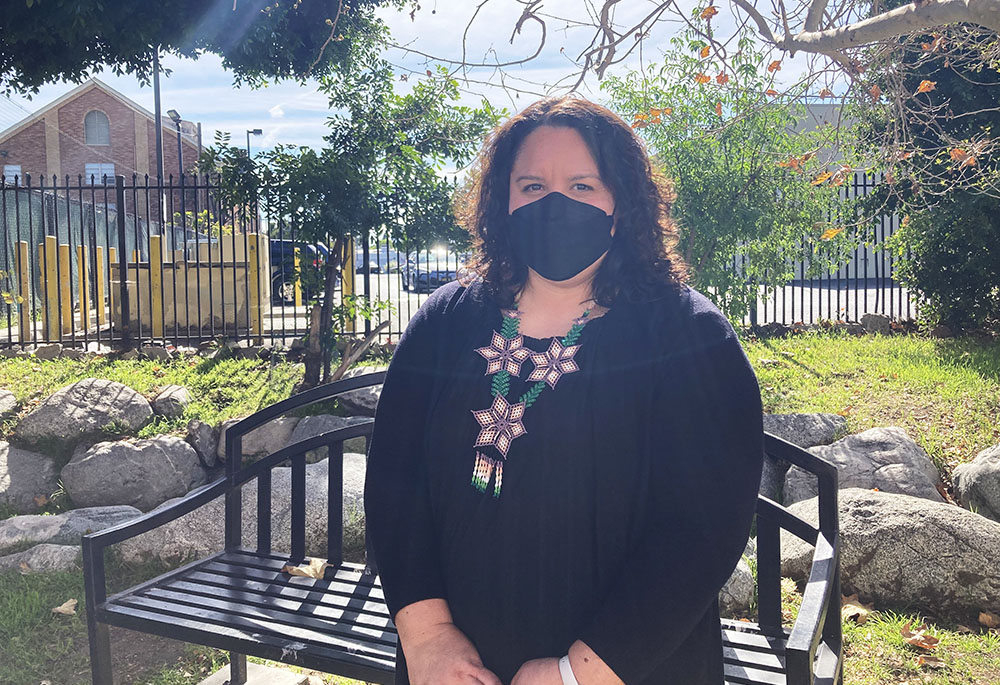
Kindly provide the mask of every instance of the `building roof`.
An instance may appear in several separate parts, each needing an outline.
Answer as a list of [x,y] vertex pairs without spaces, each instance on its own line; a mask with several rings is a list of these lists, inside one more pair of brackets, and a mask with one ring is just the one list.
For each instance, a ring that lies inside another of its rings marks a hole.
[[[98,79],[92,77],[82,84],[71,90],[9,127],[0,132],[0,143],[43,118],[48,111],[53,110],[95,88],[102,91],[151,121],[155,121],[154,114],[150,112],[119,92]],[[182,129],[182,137],[192,145],[197,146],[197,138]],[[161,127],[170,133],[177,133],[175,129],[164,123],[161,116]]]

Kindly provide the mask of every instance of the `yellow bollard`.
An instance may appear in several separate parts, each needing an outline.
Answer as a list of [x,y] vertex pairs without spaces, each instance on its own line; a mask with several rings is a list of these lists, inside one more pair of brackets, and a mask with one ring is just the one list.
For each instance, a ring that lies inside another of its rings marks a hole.
[[40,264],[42,277],[43,315],[43,339],[47,342],[58,341],[59,312],[58,307],[58,277],[56,256],[57,244],[55,236],[46,236],[43,244],[39,245]]
[[[294,272],[293,276],[294,280],[294,307],[302,307],[302,293],[300,273],[300,248],[295,247],[293,251],[293,264]],[[281,297],[284,297],[283,292]]]
[[73,312],[71,292],[70,267],[70,245],[61,243],[58,247],[59,255],[58,265],[59,291],[59,305],[61,309],[62,333],[71,333],[73,329]]
[[[353,295],[355,291],[355,287],[354,238],[347,238],[346,253],[341,273],[342,281],[342,293],[341,302],[344,302],[349,295]],[[353,317],[344,322],[345,328],[345,332],[355,332],[355,321]]]
[[80,320],[81,328],[85,331],[89,330],[90,315],[89,300],[89,284],[88,261],[85,246],[77,246],[78,268],[78,287],[80,307]]
[[30,265],[28,261],[28,241],[20,241],[17,245],[19,294],[23,299],[19,304],[19,336],[22,343],[30,342],[32,335],[32,327],[31,310],[33,303],[33,298],[30,288]]
[[[115,289],[109,281],[108,286],[108,309],[109,315],[113,313],[113,301],[115,297]],[[117,264],[117,249],[114,247],[109,247],[108,249],[109,271],[108,269],[109,276],[111,271],[111,265]],[[124,275],[119,277],[124,281]]]
[[162,273],[163,269],[162,254],[162,236],[154,235],[149,237],[150,243],[150,274],[152,333],[153,337],[160,339],[163,335],[163,302]]
[[251,318],[251,330],[258,343],[262,342],[261,336],[262,330],[262,312],[260,292],[259,235],[260,234],[248,234],[248,248],[247,261],[249,285],[249,306]]
[[96,246],[96,300],[95,304],[97,319],[97,324],[99,328],[106,323],[105,306],[104,302],[105,298],[105,275],[103,254],[104,248],[101,246]]

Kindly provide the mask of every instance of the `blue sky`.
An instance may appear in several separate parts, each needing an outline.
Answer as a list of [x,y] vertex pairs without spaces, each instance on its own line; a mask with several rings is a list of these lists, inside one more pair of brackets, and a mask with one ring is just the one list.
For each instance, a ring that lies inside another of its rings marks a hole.
[[[166,56],[161,63],[173,72],[161,80],[162,110],[175,109],[187,120],[202,123],[204,144],[211,144],[216,130],[230,132],[234,144],[245,144],[247,129],[262,128],[263,135],[250,138],[254,151],[281,143],[321,147],[329,110],[326,99],[313,84],[279,83],[264,89],[236,88],[216,55],[205,55],[196,61]],[[449,0],[423,0],[412,22],[407,11],[382,10],[380,14],[389,26],[394,42],[422,52],[458,60],[462,57],[461,36],[478,3]],[[592,32],[564,30],[574,18],[586,18],[587,4],[580,0],[550,0],[542,6],[547,15],[548,39],[541,55],[525,66],[504,68],[505,82],[542,94],[545,89],[527,82],[551,85],[574,69],[566,54],[577,55],[592,36]],[[468,62],[519,59],[533,52],[538,41],[539,27],[530,21],[511,46],[508,41],[523,6],[510,0],[493,0],[484,5],[467,36]],[[483,96],[496,106],[515,111],[537,99],[535,95],[504,90],[496,70],[481,68],[468,71],[468,78],[481,82],[464,85],[463,104],[476,105]],[[76,86],[56,82],[45,86],[32,100],[16,96],[7,101],[0,97],[0,131]],[[154,108],[152,87],[141,87],[136,79],[106,71],[95,76],[152,112]],[[405,92],[427,67],[426,57],[391,48],[384,53],[400,74],[411,71],[410,82],[397,81],[397,92]],[[618,5],[616,22],[623,25],[647,13],[653,3],[632,1]],[[659,58],[657,47],[676,29],[669,23],[643,45],[645,62]],[[600,100],[596,79],[591,76],[579,90],[583,95]],[[617,71],[639,67],[637,50]],[[729,17],[720,14],[716,30],[725,31]],[[682,6],[695,7],[695,0],[682,0]]]

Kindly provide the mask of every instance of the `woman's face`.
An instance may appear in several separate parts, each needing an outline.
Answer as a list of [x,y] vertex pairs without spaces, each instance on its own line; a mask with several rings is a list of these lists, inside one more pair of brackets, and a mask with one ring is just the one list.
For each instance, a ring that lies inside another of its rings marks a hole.
[[571,127],[539,126],[525,137],[515,157],[510,177],[509,213],[552,192],[557,191],[572,199],[598,207],[610,216],[613,212],[615,203],[611,192],[600,177],[597,165],[581,135]]

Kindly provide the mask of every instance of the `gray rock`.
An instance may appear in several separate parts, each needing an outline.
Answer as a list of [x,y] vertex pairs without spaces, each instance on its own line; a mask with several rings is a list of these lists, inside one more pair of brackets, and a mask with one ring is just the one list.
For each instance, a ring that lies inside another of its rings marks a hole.
[[188,443],[192,445],[202,462],[208,469],[216,465],[218,457],[217,453],[219,440],[218,431],[211,425],[197,419],[193,419],[188,423],[186,439]]
[[47,456],[15,447],[6,442],[0,441],[0,503],[19,513],[32,513],[39,509],[34,497],[41,495],[47,497],[58,489],[58,478],[54,461]]
[[[123,560],[130,563],[139,563],[153,559],[171,563],[221,550],[224,543],[224,498],[217,498],[204,506],[176,520],[122,543],[119,548]],[[328,460],[306,465],[306,554],[322,557],[326,553],[328,482]],[[363,507],[364,455],[345,455],[345,486],[343,495],[345,531],[345,548],[351,549],[354,539],[354,548],[363,550]],[[288,551],[290,547],[290,514],[291,480],[289,467],[276,467],[272,472],[271,520],[272,529],[271,542],[275,551]],[[246,546],[256,546],[256,487],[253,482],[242,488],[243,529],[242,540]],[[351,561],[363,561],[357,554]],[[173,500],[162,504],[167,507]]]
[[742,558],[741,558],[729,579],[719,593],[720,611],[723,616],[729,617],[744,616],[749,613],[755,597],[756,589],[756,582],[748,560],[755,561],[756,557],[756,548],[755,541],[752,537],[748,542]]
[[[956,506],[905,495],[852,488],[839,491],[839,514],[841,537],[842,592],[846,595],[857,593],[866,601],[873,601],[877,606],[906,607],[914,605],[939,617],[965,618],[970,612],[1000,612],[1000,524]],[[789,533],[781,532],[782,574],[797,580],[804,580],[809,570],[814,548]],[[816,526],[818,520],[817,499],[791,504],[791,512]]]
[[84,454],[75,456],[63,469],[61,475],[64,486],[75,504],[83,506],[99,506],[126,504],[147,511],[170,498],[182,495],[206,481],[206,472],[193,448],[183,439],[173,436],[160,436],[147,440],[127,440],[97,443]]
[[[374,417],[382,386],[378,385],[370,387],[352,391],[339,396],[339,402],[349,411],[359,416]],[[345,373],[344,378],[350,378],[360,375],[386,370],[387,366],[367,367],[356,367]]]
[[[903,429],[894,427],[871,429],[862,433],[849,436],[831,445],[809,448],[810,452],[834,464],[838,468],[839,488],[876,488],[884,492],[906,494],[938,502],[944,501],[936,486],[939,481],[939,475],[935,466],[924,450],[911,440]],[[783,496],[785,504],[806,500],[818,494],[816,478],[811,474],[793,465],[786,476]]]
[[130,349],[122,353],[121,358],[123,360],[133,360],[138,358],[139,354],[138,350],[134,349]]
[[6,389],[0,389],[0,417],[4,417],[14,412],[17,408],[17,402],[14,394]]
[[187,388],[177,385],[168,385],[162,389],[152,402],[152,407],[157,414],[170,418],[175,418],[181,416],[186,408],[191,403],[192,398]]
[[[813,413],[809,414],[793,413],[791,414],[765,414],[763,418],[764,430],[787,441],[804,448],[831,443],[847,431],[847,423],[845,418],[836,414]],[[763,465],[760,490],[760,494],[782,503],[785,478],[791,464],[785,460],[766,458]]]
[[79,545],[83,535],[109,528],[139,516],[142,512],[132,506],[112,506],[75,509],[58,515],[27,515],[13,517],[0,522],[0,552],[23,543],[48,543],[58,545]]
[[862,316],[861,323],[869,333],[886,334],[891,334],[891,317],[880,314],[867,313]]
[[113,353],[113,348],[106,344],[95,341],[91,341],[86,344],[85,349],[87,353],[97,356],[106,356]]
[[[341,417],[329,415],[316,415],[302,418],[291,435],[291,440],[288,444],[305,440],[327,432],[369,421],[368,417]],[[364,436],[344,441],[344,452],[366,453]],[[318,461],[326,456],[326,449],[310,451],[307,455],[307,461]]]
[[108,427],[130,432],[139,429],[152,415],[152,408],[146,399],[136,391],[118,382],[87,377],[59,390],[49,397],[22,419],[15,430],[15,434],[21,439],[31,442],[47,439],[74,443],[87,436],[99,435],[103,428]]
[[0,571],[18,570],[23,573],[75,571],[80,568],[80,548],[76,546],[49,544],[40,544],[28,550],[6,556],[0,557]]
[[163,361],[167,361],[171,360],[173,356],[170,351],[163,347],[159,346],[142,346],[139,351],[140,354],[152,360]]
[[71,348],[67,349],[64,349],[61,354],[62,358],[73,360],[79,360],[83,359],[86,355],[85,351],[81,349]]
[[[268,422],[244,435],[242,441],[242,451],[244,456],[263,455],[270,455],[291,443],[293,432],[300,421],[299,417],[282,416]],[[220,461],[225,461],[225,439],[228,428],[243,419],[230,419],[223,422],[220,427],[217,450],[217,456]]]
[[23,358],[29,356],[28,352],[24,350],[17,348],[6,348],[1,350],[0,351],[0,357],[7,358]]
[[845,417],[834,414],[818,413],[793,413],[791,414],[764,414],[763,419],[764,430],[798,446],[804,448],[830,444],[842,436],[847,432],[847,422]]
[[40,360],[52,360],[58,358],[62,352],[63,348],[60,343],[53,343],[49,344],[40,345],[34,349],[34,356]]
[[1000,522],[1000,445],[996,445],[979,453],[971,463],[960,465],[954,469],[952,478],[960,501],[967,507],[971,508],[980,514]]

